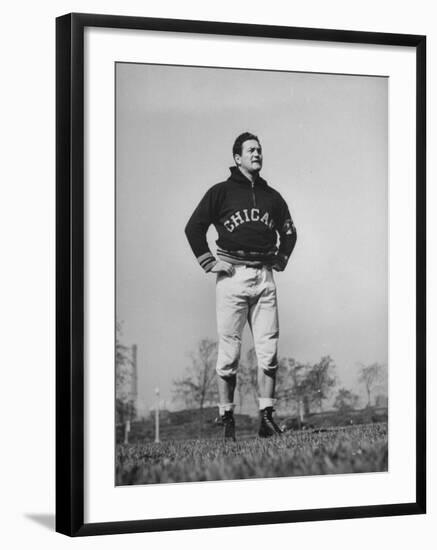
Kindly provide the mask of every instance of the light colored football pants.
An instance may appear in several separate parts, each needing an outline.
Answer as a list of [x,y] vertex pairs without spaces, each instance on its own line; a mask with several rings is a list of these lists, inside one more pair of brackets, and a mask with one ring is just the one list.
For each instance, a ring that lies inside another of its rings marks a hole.
[[247,320],[251,329],[259,367],[267,374],[274,374],[277,368],[277,353],[279,330],[276,289],[272,270],[265,267],[256,268],[240,265],[235,265],[235,273],[231,276],[221,273],[217,274],[216,291],[216,306],[218,335],[219,339],[217,364],[216,369],[219,376],[228,377],[236,374],[240,356],[242,333]]

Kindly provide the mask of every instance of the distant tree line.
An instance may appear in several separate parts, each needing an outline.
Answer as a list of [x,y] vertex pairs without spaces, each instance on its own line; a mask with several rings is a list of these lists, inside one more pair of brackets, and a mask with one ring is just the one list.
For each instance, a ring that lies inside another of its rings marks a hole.
[[[336,375],[336,365],[329,355],[322,357],[319,361],[313,364],[299,362],[292,358],[282,358],[279,363],[276,380],[276,390],[277,408],[288,414],[296,414],[301,420],[310,413],[323,411],[328,400],[333,398],[332,406],[341,412],[358,408],[360,397],[345,387],[337,387],[339,381]],[[191,361],[182,376],[174,382],[174,397],[177,402],[187,408],[198,408],[201,415],[204,407],[217,404],[218,398],[217,385],[215,368],[217,356],[217,341],[205,338],[200,341],[196,349],[190,355]],[[241,411],[248,402],[257,403],[257,360],[255,351],[252,347],[240,363],[237,375],[237,390],[240,409]],[[373,404],[383,406],[387,404],[387,398],[382,387],[386,376],[385,367],[377,362],[370,365],[360,365],[357,382],[363,386],[367,396],[367,408]],[[384,393],[375,394],[378,389]]]

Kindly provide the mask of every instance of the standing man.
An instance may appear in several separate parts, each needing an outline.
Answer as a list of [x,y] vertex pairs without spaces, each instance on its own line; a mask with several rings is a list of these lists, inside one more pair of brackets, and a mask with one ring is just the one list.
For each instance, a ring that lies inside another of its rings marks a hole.
[[[190,245],[201,267],[207,272],[216,273],[216,303],[217,325],[219,339],[216,371],[218,376],[219,398],[219,411],[223,422],[225,438],[235,440],[235,424],[233,415],[237,368],[239,363],[243,328],[248,321],[252,334],[258,363],[258,382],[260,417],[259,436],[266,437],[282,433],[272,418],[276,373],[278,365],[277,352],[279,331],[276,289],[272,270],[283,271],[295,246],[297,235],[286,202],[260,175],[263,159],[260,141],[257,136],[247,132],[238,136],[233,146],[234,166],[230,168],[231,174],[226,181],[216,184],[207,191],[189,220],[185,230]],[[206,233],[212,223],[218,232],[217,260],[208,247]]]

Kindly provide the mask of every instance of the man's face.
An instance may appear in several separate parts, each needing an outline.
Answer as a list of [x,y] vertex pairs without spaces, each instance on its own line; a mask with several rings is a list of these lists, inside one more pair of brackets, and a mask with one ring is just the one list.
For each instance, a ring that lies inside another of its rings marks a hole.
[[238,166],[244,171],[251,173],[259,172],[262,167],[262,151],[261,146],[257,140],[248,140],[243,142],[241,155],[235,155],[235,160]]

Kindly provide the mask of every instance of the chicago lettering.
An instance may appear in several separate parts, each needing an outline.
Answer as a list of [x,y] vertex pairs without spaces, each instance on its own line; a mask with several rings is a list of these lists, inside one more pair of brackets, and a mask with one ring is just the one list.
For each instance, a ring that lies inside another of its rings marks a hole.
[[232,232],[241,224],[253,221],[256,222],[260,222],[264,224],[271,229],[273,229],[274,225],[272,218],[271,220],[267,211],[261,217],[261,211],[257,208],[253,208],[251,209],[245,209],[237,211],[227,219],[224,223],[224,225],[229,232]]

